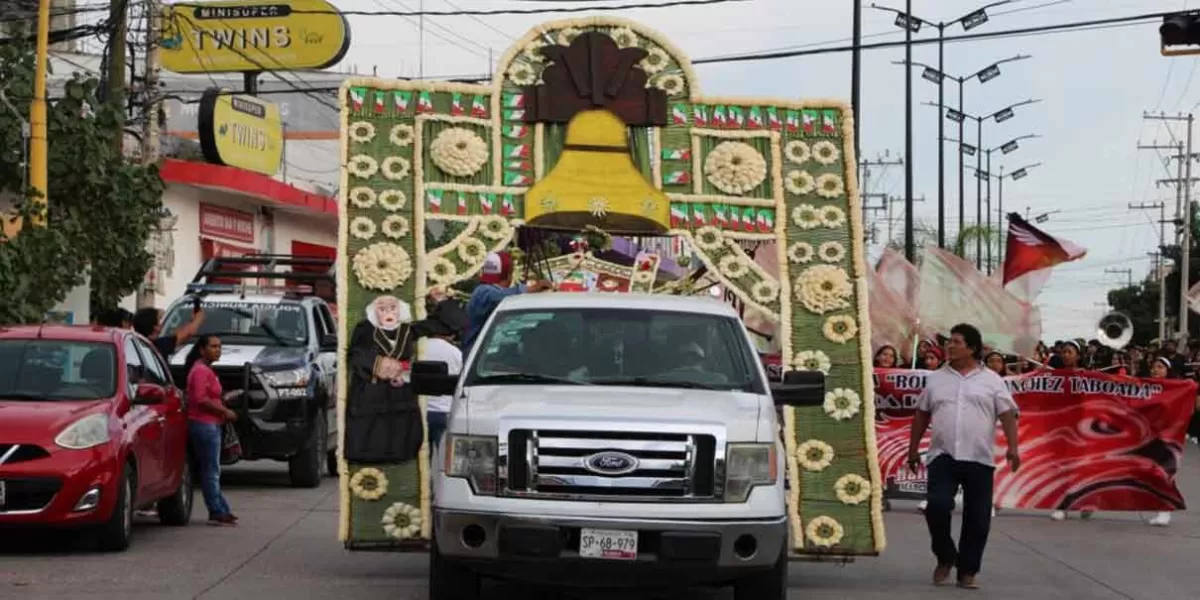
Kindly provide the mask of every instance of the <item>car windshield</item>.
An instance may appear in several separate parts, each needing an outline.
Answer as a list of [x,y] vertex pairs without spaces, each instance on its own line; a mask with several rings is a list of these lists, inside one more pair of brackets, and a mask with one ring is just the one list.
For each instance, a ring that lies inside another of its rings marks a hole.
[[[226,343],[291,346],[303,345],[308,338],[308,325],[303,306],[295,302],[281,302],[277,303],[220,301],[216,302],[202,302],[201,306],[206,314],[198,333],[217,335]],[[166,317],[161,335],[169,335],[192,319],[193,304],[189,301],[178,303]]]
[[717,315],[630,309],[563,309],[500,311],[482,339],[464,384],[475,385],[548,383],[574,385],[614,385],[765,392],[754,354],[747,341],[742,324],[737,319]]
[[0,341],[0,401],[72,401],[108,398],[115,395],[117,374],[116,365],[116,349],[112,344],[40,339],[30,340],[6,339]]

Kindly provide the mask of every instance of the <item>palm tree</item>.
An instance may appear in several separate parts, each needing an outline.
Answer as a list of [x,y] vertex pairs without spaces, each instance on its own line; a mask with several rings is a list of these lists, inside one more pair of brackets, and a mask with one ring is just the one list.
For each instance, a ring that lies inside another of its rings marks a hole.
[[[949,247],[954,254],[974,263],[976,256],[977,239],[981,243],[984,254],[982,258],[986,260],[987,249],[989,245],[995,245],[1000,238],[999,229],[982,226],[969,225],[956,235]],[[918,249],[937,244],[937,227],[923,220],[918,220],[914,225],[914,244]],[[892,239],[888,243],[886,248],[903,253],[904,249],[904,244],[903,240]],[[921,256],[919,251],[916,257],[916,266],[920,266]],[[1000,253],[996,252],[994,256],[998,261]]]

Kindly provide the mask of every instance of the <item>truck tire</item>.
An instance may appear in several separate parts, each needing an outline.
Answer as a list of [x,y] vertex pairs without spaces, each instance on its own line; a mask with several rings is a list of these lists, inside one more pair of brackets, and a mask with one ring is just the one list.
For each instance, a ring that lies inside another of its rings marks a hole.
[[320,485],[322,478],[322,469],[325,465],[326,455],[325,424],[325,415],[322,411],[317,413],[307,441],[302,449],[289,462],[289,476],[292,487],[307,488],[315,488]]
[[123,467],[121,478],[118,482],[116,501],[112,513],[108,520],[97,529],[97,542],[100,550],[106,552],[121,552],[127,550],[131,544],[133,516],[135,511],[136,480],[132,466],[127,464]]
[[788,552],[786,548],[781,551],[780,556],[770,570],[765,572],[743,578],[734,583],[734,600],[786,600],[787,592],[788,558]]
[[190,459],[185,461],[185,465],[182,471],[182,478],[179,488],[170,496],[159,501],[156,508],[161,523],[170,526],[185,526],[189,524],[191,518],[194,502],[194,489]]
[[482,578],[476,573],[467,568],[446,559],[440,554],[436,540],[432,540],[430,544],[429,589],[429,600],[477,600],[482,598]]

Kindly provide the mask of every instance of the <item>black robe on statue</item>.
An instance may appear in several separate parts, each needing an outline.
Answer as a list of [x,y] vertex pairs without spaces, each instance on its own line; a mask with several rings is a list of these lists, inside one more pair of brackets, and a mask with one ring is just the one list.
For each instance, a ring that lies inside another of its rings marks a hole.
[[[424,424],[417,396],[413,393],[411,383],[396,387],[388,380],[375,377],[375,370],[380,359],[390,357],[402,361],[412,361],[417,334],[409,324],[403,324],[391,333],[379,330],[371,323],[365,320],[357,324],[352,333],[348,349],[349,382],[346,415],[346,425],[344,454],[347,461],[360,464],[401,463],[416,459],[423,442]],[[388,347],[387,339],[397,344],[393,351]]]

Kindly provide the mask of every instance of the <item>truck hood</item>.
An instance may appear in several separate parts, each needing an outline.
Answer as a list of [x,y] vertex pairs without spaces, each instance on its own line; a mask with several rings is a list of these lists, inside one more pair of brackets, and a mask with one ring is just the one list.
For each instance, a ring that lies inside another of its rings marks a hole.
[[468,434],[491,435],[506,429],[553,429],[572,428],[661,431],[661,425],[694,426],[700,431],[725,430],[728,441],[756,441],[759,435],[760,410],[770,402],[766,397],[740,392],[619,386],[587,386],[504,385],[468,387],[465,404]]
[[[272,370],[271,369],[293,366],[297,367],[305,365],[309,360],[308,349],[303,347],[255,345],[240,345],[228,344],[222,346],[222,357],[212,366],[217,367],[242,367],[246,362]],[[170,362],[172,366],[183,366],[193,344],[186,344],[180,347],[171,358]]]

